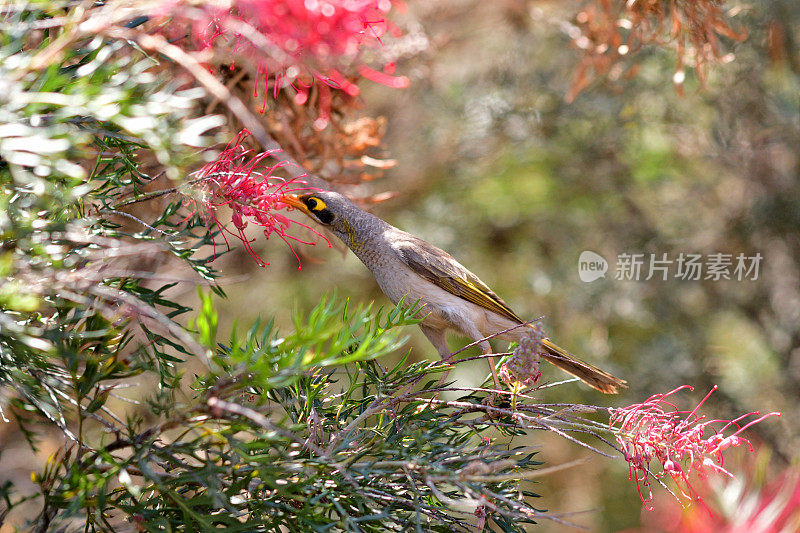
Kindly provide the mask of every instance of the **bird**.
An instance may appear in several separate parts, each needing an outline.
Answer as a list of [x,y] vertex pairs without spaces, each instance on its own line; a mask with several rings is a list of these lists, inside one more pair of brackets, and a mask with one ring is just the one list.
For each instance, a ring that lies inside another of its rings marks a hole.
[[[452,331],[460,333],[477,343],[485,356],[493,353],[487,337],[500,333],[496,338],[518,342],[535,327],[521,319],[502,299],[474,274],[446,252],[420,238],[399,229],[378,217],[360,208],[339,192],[316,191],[299,195],[287,194],[280,199],[283,203],[303,213],[338,237],[370,270],[382,291],[395,305],[402,301],[422,303],[420,328],[444,361],[450,360],[452,354],[447,339],[447,332]],[[626,387],[626,382],[574,356],[545,337],[540,344],[542,358],[601,392],[613,394]],[[493,357],[489,356],[489,364],[496,386],[500,386]]]

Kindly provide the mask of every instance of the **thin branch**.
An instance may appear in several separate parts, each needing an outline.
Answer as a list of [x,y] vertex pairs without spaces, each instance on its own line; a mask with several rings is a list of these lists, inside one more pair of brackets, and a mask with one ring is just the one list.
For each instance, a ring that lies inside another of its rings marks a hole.
[[170,194],[179,192],[180,187],[173,187],[171,188],[149,192],[135,198],[122,202],[111,207],[112,212],[129,205],[157,198]]
[[443,404],[452,407],[458,407],[467,410],[491,413],[507,416],[520,420],[526,421],[535,426],[540,426],[544,429],[554,432],[567,440],[592,451],[602,456],[609,458],[617,458],[575,438],[554,426],[553,424],[544,422],[540,419],[526,415],[519,411],[514,411],[493,406],[466,402],[440,400],[436,398],[424,398],[418,397],[409,399],[434,404]]
[[206,365],[209,365],[208,354],[209,350],[196,341],[182,326],[154,308],[132,295],[126,292],[102,285],[94,285],[89,288],[89,292],[108,299],[121,301],[128,305],[137,312],[149,318],[153,319],[160,324],[168,331],[175,336],[180,339],[185,346],[199,356]]
[[[506,474],[486,475],[463,475],[459,475],[459,479],[466,481],[471,481],[483,483],[499,483],[507,481],[524,480],[529,480],[548,475],[578,466],[589,463],[589,458],[584,458],[554,466],[535,470],[530,470],[522,472],[514,472]],[[437,477],[431,476],[432,479],[441,479],[439,480],[450,479],[442,476]]]
[[535,319],[518,324],[488,336],[484,337],[469,344],[451,353],[450,358],[468,349],[481,343],[522,327],[526,327],[538,321],[542,320],[545,316],[541,316]]
[[364,420],[381,410],[381,405],[387,398],[378,396],[367,409],[366,409],[343,429],[335,434],[332,439],[326,450],[327,455],[332,454],[338,444]]
[[161,234],[169,240],[175,237],[179,237],[179,235],[175,233],[169,233],[154,227],[135,216],[121,211],[113,210],[108,210],[104,212],[107,213],[122,216],[130,219],[144,226],[148,229],[157,233]]

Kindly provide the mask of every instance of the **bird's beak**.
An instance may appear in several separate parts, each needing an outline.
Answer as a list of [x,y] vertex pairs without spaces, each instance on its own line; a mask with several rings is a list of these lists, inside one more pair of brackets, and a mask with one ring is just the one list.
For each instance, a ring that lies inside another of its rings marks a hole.
[[281,198],[281,202],[290,206],[300,211],[309,216],[312,216],[308,208],[300,199],[297,195],[283,195]]

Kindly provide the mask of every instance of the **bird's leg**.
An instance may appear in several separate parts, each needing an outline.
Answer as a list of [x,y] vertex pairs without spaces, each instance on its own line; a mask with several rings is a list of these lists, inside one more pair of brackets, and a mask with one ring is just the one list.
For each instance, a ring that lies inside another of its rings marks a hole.
[[[463,327],[464,333],[475,342],[478,342],[483,355],[487,355],[494,354],[490,343],[474,324],[470,323]],[[491,355],[487,360],[494,380],[495,388],[499,390],[501,386],[495,365],[495,358]]]
[[446,329],[435,329],[423,324],[420,324],[420,328],[426,337],[436,349],[443,361],[447,361],[451,358],[452,354],[448,345],[446,337]]
[[[488,359],[488,363],[494,380],[495,388],[499,390],[501,386],[497,371],[496,366],[495,358],[490,356]],[[484,355],[492,353],[492,349],[490,347],[488,351],[483,351]]]
[[[423,333],[433,345],[439,354],[443,362],[447,362],[453,357],[446,339],[446,330],[442,329],[435,329],[422,324],[420,326]],[[437,388],[441,387],[446,380],[451,370],[445,370],[437,386]],[[431,407],[432,403],[438,397],[438,392],[431,397],[431,401],[423,408]]]

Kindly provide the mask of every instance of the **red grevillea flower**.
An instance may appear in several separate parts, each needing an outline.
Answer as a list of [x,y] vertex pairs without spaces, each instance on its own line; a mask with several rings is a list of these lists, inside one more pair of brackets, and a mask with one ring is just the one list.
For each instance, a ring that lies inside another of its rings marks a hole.
[[[290,248],[298,261],[298,270],[301,266],[299,258],[292,245],[291,241],[312,245],[316,243],[303,240],[287,233],[292,224],[304,227],[323,239],[331,246],[325,236],[308,226],[288,218],[276,211],[292,208],[281,201],[283,195],[301,191],[316,190],[297,180],[288,180],[272,175],[283,163],[268,164],[272,151],[254,154],[243,146],[243,142],[249,135],[248,130],[243,130],[226,147],[214,161],[206,165],[191,177],[202,193],[201,203],[207,218],[219,227],[224,240],[229,248],[226,233],[242,241],[247,251],[261,267],[268,265],[254,250],[244,230],[251,223],[262,228],[266,238],[276,233]],[[228,206],[232,212],[231,218],[235,231],[228,229],[217,217],[217,208]]]
[[681,508],[676,502],[660,502],[656,512],[643,516],[643,531],[654,530],[677,533],[704,533],[708,532],[729,533],[762,532],[800,532],[800,467],[791,467],[769,480],[756,480],[751,470],[741,477],[751,477],[749,481],[731,480],[714,480],[697,488],[705,493],[706,507]]
[[[370,80],[396,88],[407,87],[409,82],[406,77],[393,75],[394,62],[386,59],[372,58],[383,63],[378,69],[372,68],[365,57],[365,52],[381,48],[384,34],[400,32],[385,17],[395,4],[403,6],[400,0],[229,0],[221,3],[203,3],[200,13],[205,13],[205,17],[194,21],[193,37],[204,48],[212,47],[225,36],[234,43],[234,49],[257,59],[258,73],[264,80],[264,111],[271,81],[274,97],[282,90],[289,90],[299,106],[307,102],[311,86],[316,84],[319,90],[319,115],[314,125],[321,130],[328,125],[330,114],[331,89],[340,90],[351,96],[359,95],[359,88],[347,79],[347,75],[357,74]],[[173,16],[182,17],[185,0],[180,0],[164,6]],[[257,80],[255,91],[257,96],[260,85]]]
[[[610,410],[610,425],[629,465],[631,479],[635,479],[640,496],[644,504],[652,500],[649,475],[659,479],[668,473],[676,483],[681,496],[696,501],[700,499],[690,482],[692,471],[702,478],[711,473],[718,472],[733,477],[723,466],[723,452],[728,448],[746,444],[752,449],[749,441],[739,435],[747,428],[771,416],[781,416],[775,412],[759,416],[760,412],[751,412],[732,420],[722,420],[708,419],[698,414],[699,409],[717,387],[713,388],[692,411],[680,411],[667,398],[684,389],[694,390],[689,386],[684,385],[664,394],[655,394],[642,403],[623,408]],[[662,465],[661,473],[650,471],[649,465],[655,458]],[[646,498],[642,492],[642,483],[649,493]],[[756,417],[746,422],[747,417]]]

